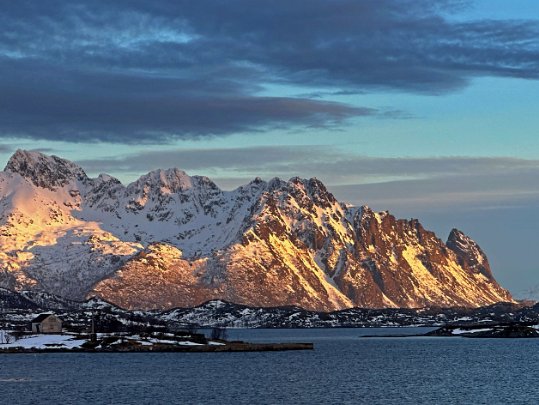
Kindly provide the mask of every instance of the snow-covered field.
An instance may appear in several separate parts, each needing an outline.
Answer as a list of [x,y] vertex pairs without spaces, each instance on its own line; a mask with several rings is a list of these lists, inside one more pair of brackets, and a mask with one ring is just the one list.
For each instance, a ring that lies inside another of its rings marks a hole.
[[14,348],[35,349],[67,348],[71,349],[74,348],[80,348],[82,344],[87,341],[84,339],[76,339],[74,335],[68,334],[62,334],[60,335],[54,334],[48,335],[39,335],[29,336],[10,343],[0,344],[0,349]]
[[[84,343],[88,341],[87,339],[79,339],[75,334],[66,333],[64,334],[58,334],[36,335],[26,336],[10,343],[0,343],[0,350],[5,349],[19,348],[26,349],[37,349],[41,350],[52,349],[71,349],[82,348]],[[153,336],[128,335],[124,334],[119,335],[111,334],[97,334],[98,341],[103,341],[109,339],[114,339],[107,346],[114,346],[128,342],[130,344],[146,346],[161,345],[190,346],[205,346],[205,344],[191,341],[188,339],[174,339],[174,335],[157,337]],[[0,331],[0,341],[5,342],[7,331]],[[213,346],[224,344],[216,341],[208,341],[207,344]],[[97,348],[98,349],[102,347],[101,343]]]

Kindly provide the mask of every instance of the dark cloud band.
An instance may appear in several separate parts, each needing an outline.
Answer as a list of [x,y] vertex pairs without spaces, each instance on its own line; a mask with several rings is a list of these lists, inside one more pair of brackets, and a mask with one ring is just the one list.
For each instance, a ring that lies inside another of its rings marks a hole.
[[[333,95],[351,95],[372,90],[441,94],[461,88],[475,77],[494,76],[539,79],[539,49],[536,44],[539,28],[538,21],[459,21],[449,16],[470,4],[464,1],[390,0],[313,0],[308,2],[231,0],[180,1],[73,1],[47,0],[37,2],[21,0],[4,4],[0,18],[0,136],[81,142],[104,141],[125,143],[152,142],[260,131],[281,126],[293,128],[343,125],[353,118],[373,115],[385,118],[400,118],[403,114],[389,114],[374,109],[326,101]],[[306,88],[305,95],[296,97],[261,97],[260,89],[269,84],[292,85]]]

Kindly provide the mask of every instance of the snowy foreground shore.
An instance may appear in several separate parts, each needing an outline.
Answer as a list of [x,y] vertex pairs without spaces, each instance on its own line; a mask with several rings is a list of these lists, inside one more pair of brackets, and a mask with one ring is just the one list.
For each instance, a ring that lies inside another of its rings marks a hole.
[[143,335],[113,334],[97,334],[93,340],[86,336],[69,333],[62,334],[28,335],[13,341],[5,335],[0,344],[0,353],[26,353],[49,352],[175,352],[218,352],[261,351],[306,350],[313,349],[313,343],[251,343],[235,341],[231,342],[219,339],[211,340],[206,339],[203,335],[195,334],[189,337],[184,336],[180,338],[171,333],[164,333]]

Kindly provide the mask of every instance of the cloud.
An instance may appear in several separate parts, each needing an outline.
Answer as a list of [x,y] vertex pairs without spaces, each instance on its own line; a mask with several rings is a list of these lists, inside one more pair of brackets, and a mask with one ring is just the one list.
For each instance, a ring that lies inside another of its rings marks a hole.
[[456,176],[472,176],[505,173],[525,173],[530,170],[539,170],[539,160],[504,157],[396,157],[392,158],[363,156],[352,153],[327,145],[280,145],[278,146],[257,146],[226,148],[181,148],[143,152],[106,158],[81,160],[77,162],[90,171],[97,171],[105,169],[117,172],[140,172],[157,168],[178,167],[184,170],[205,172],[209,170],[229,171],[257,175],[271,171],[280,176],[293,176],[303,173],[310,173],[318,176],[325,175],[330,182],[340,184],[349,183],[349,179],[362,179],[361,183],[372,183],[371,179],[391,179],[398,178],[410,180]]
[[116,172],[141,172],[158,168],[177,167],[190,172],[204,173],[214,170],[242,173],[250,172],[255,176],[272,169],[278,175],[287,174],[294,171],[302,165],[309,165],[312,159],[328,161],[341,158],[341,154],[333,149],[323,146],[258,146],[254,147],[220,148],[202,149],[186,148],[145,152],[110,158],[81,160],[78,163],[89,171],[97,172],[101,170],[108,170]]
[[13,145],[2,144],[0,144],[0,153],[10,153],[14,151],[16,149],[11,146]]
[[374,181],[363,182],[359,181],[335,185],[330,189],[341,199],[358,205],[367,204],[378,210],[388,210],[411,213],[421,216],[427,212],[476,211],[498,211],[508,209],[520,209],[520,207],[536,207],[539,200],[539,160],[532,160],[509,158],[478,158],[445,157],[441,158],[429,158],[373,159],[360,165],[370,170]]
[[[260,131],[283,126],[290,128],[340,126],[358,117],[404,118],[406,113],[327,101],[327,97],[374,91],[397,91],[417,93],[442,94],[462,88],[474,77],[492,76],[537,79],[539,75],[539,51],[535,41],[539,32],[538,21],[464,21],[453,18],[470,2],[453,1],[351,0],[313,0],[309,2],[230,0],[142,2],[136,1],[95,2],[50,0],[37,3],[22,0],[2,5],[0,40],[0,136],[77,142],[102,141],[125,143],[152,142]],[[308,94],[296,97],[262,97],[261,89],[272,84],[303,86]]]
[[323,98],[329,96],[350,96],[362,94],[366,94],[366,92],[357,90],[337,90],[333,91],[318,91],[298,94],[297,97],[306,98]]
[[24,148],[24,146],[28,146],[30,151],[34,151],[47,154],[51,154],[56,152],[56,149],[47,147],[43,147],[33,148],[31,147],[35,145],[26,145],[22,146],[20,145],[22,144],[13,142],[14,143],[8,143],[0,144],[0,154],[11,154],[17,150],[17,149]]
[[78,161],[88,172],[96,174],[105,171],[121,177],[135,177],[146,171],[158,168],[178,167],[190,173],[207,175],[223,187],[230,189],[245,183],[257,176],[268,178],[276,176],[286,179],[295,176],[316,177],[323,181],[340,200],[360,205],[367,204],[381,210],[425,211],[450,210],[455,206],[476,210],[498,209],[504,207],[518,206],[527,202],[539,200],[539,160],[532,160],[503,157],[478,157],[382,158],[359,156],[326,146],[267,146],[236,148],[198,149],[183,149],[137,153],[120,157]]
[[75,142],[105,141],[127,143],[138,143],[142,142],[163,143],[177,138],[191,139],[203,136],[215,136],[249,131],[253,132],[275,128],[285,125],[301,125],[311,127],[329,127],[341,124],[348,118],[378,114],[376,110],[364,108],[358,108],[337,103],[273,97],[245,97],[237,98],[185,99],[173,97],[161,97],[157,100],[121,98],[112,96],[102,103],[101,96],[88,94],[81,98],[71,98],[58,94],[55,98],[56,103],[51,103],[39,107],[39,112],[30,117],[25,117],[25,109],[28,105],[23,98],[17,106],[12,102],[0,103],[0,118],[5,123],[3,127],[6,135],[42,139],[48,139]]
[[332,187],[333,192],[342,199],[357,204],[367,204],[379,210],[400,210],[421,212],[430,211],[446,211],[456,207],[465,208],[469,210],[489,210],[516,207],[531,201],[539,202],[539,168],[524,173],[520,172],[496,173],[480,175],[456,175],[418,180],[403,180],[372,184],[352,184]]

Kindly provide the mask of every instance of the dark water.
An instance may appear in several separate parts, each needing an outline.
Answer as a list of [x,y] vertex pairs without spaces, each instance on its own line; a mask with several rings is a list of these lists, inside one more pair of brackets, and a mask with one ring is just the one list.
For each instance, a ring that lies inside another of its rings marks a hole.
[[[110,354],[42,354],[0,355],[0,404],[56,403],[61,404],[287,404],[416,404],[420,403],[437,404],[533,404],[539,402],[539,339],[502,340],[446,338],[358,338],[361,334],[402,333],[403,329],[325,329],[321,330],[237,330],[229,332],[229,337],[255,341],[306,341],[315,343],[315,351],[248,353],[150,353]],[[415,334],[419,329],[407,329]]]

